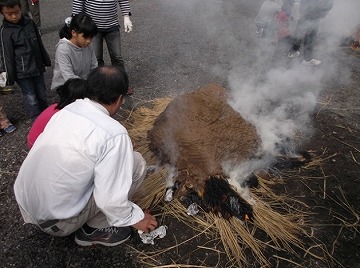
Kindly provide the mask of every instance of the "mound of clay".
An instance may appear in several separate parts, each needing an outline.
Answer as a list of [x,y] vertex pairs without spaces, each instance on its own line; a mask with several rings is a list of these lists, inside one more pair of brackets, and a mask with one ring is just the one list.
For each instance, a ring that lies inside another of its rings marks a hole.
[[205,180],[212,176],[226,177],[223,173],[221,165],[223,161],[229,161],[234,164],[238,164],[248,159],[255,154],[259,146],[259,140],[254,126],[245,121],[240,114],[235,111],[227,104],[226,97],[226,90],[217,84],[212,84],[189,93],[176,97],[159,116],[156,120],[153,127],[148,134],[150,142],[149,146],[151,151],[156,155],[162,164],[168,164],[176,169],[179,172],[175,179],[188,189],[191,188],[201,193],[205,185]]

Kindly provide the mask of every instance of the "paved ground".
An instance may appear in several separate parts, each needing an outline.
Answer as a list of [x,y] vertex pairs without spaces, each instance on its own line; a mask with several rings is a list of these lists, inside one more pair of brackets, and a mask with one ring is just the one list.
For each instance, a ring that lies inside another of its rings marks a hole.
[[[327,189],[323,189],[323,182],[311,181],[305,190],[301,183],[288,189],[288,193],[303,199],[310,206],[309,210],[314,213],[314,231],[316,238],[323,242],[329,252],[338,262],[316,260],[308,255],[289,256],[303,267],[360,267],[359,216],[359,198],[358,194],[360,149],[359,102],[360,62],[359,53],[338,47],[334,42],[325,42],[327,35],[320,32],[317,54],[325,62],[317,69],[305,69],[299,66],[299,60],[288,62],[281,47],[267,51],[268,46],[274,48],[272,44],[260,42],[255,38],[253,20],[262,1],[176,0],[132,0],[134,32],[122,35],[123,54],[135,93],[127,105],[162,96],[173,96],[215,82],[231,90],[235,97],[244,96],[234,104],[251,120],[257,125],[262,117],[271,112],[283,112],[288,117],[274,121],[281,134],[285,133],[286,122],[293,121],[305,138],[297,140],[303,148],[336,156],[325,162],[317,175],[329,177]],[[51,238],[31,226],[23,225],[12,192],[12,186],[20,166],[27,153],[26,136],[31,123],[24,112],[21,100],[21,93],[17,90],[13,95],[1,96],[7,112],[18,128],[17,132],[0,138],[0,267],[146,267],[135,262],[136,257],[124,246],[113,248],[82,248],[75,245],[72,236],[64,238]],[[42,0],[43,40],[52,58],[58,38],[58,32],[64,20],[71,12],[71,1]],[[210,267],[226,267],[226,260],[219,260],[209,252],[190,254],[190,244],[178,251],[158,258],[163,265],[175,262]],[[191,232],[184,226],[174,223],[170,232],[175,241],[180,241],[183,234]],[[292,263],[276,260],[273,267],[299,267]],[[133,238],[128,244],[148,251],[137,239]],[[50,85],[52,70],[50,67],[46,73],[46,84]],[[344,198],[349,202],[348,209],[338,205]],[[272,101],[269,107],[262,103],[263,99]],[[298,195],[296,186],[303,190],[304,195]],[[274,131],[264,128],[265,120],[259,130]],[[54,94],[49,92],[50,101],[54,100]],[[280,92],[283,87],[288,89],[287,93]],[[281,111],[273,107],[284,107]],[[262,115],[254,119],[253,114]],[[324,190],[328,195],[323,199]],[[164,242],[164,247],[171,245]],[[340,189],[345,193],[342,197]]]

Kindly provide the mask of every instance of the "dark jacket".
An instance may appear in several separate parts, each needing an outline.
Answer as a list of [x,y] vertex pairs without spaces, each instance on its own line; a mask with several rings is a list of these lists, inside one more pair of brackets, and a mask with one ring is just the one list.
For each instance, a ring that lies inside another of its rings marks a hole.
[[45,66],[51,66],[51,60],[42,42],[38,29],[32,20],[27,15],[23,15],[21,21],[17,24],[10,23],[4,19],[3,24],[0,29],[1,53],[2,61],[4,66],[2,68],[7,74],[7,85],[13,85],[16,80],[38,76],[45,71]]

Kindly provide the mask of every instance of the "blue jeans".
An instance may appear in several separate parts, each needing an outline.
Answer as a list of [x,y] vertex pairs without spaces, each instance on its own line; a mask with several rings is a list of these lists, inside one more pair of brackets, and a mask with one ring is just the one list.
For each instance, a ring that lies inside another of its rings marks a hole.
[[24,99],[25,105],[28,111],[29,117],[34,120],[40,113],[48,107],[47,99],[47,95],[45,83],[43,73],[41,75],[25,79],[17,79],[17,83],[21,89]]
[[94,37],[92,41],[92,46],[94,50],[96,57],[98,61],[98,65],[100,66],[104,65],[103,52],[103,40],[105,39],[111,60],[112,65],[120,68],[124,70],[125,70],[124,66],[124,62],[123,58],[121,54],[121,46],[120,31],[118,28],[117,30],[108,32],[100,31]]

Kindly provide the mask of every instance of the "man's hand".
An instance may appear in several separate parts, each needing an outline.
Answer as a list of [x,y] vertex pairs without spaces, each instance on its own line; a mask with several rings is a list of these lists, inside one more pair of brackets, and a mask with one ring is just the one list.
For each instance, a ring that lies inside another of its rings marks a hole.
[[133,27],[132,23],[130,19],[129,15],[125,15],[124,18],[124,29],[126,33],[128,33],[132,31]]
[[146,212],[145,213],[144,219],[133,225],[134,228],[138,230],[140,230],[146,233],[147,233],[153,230],[157,227],[158,224],[155,217],[150,214]]

